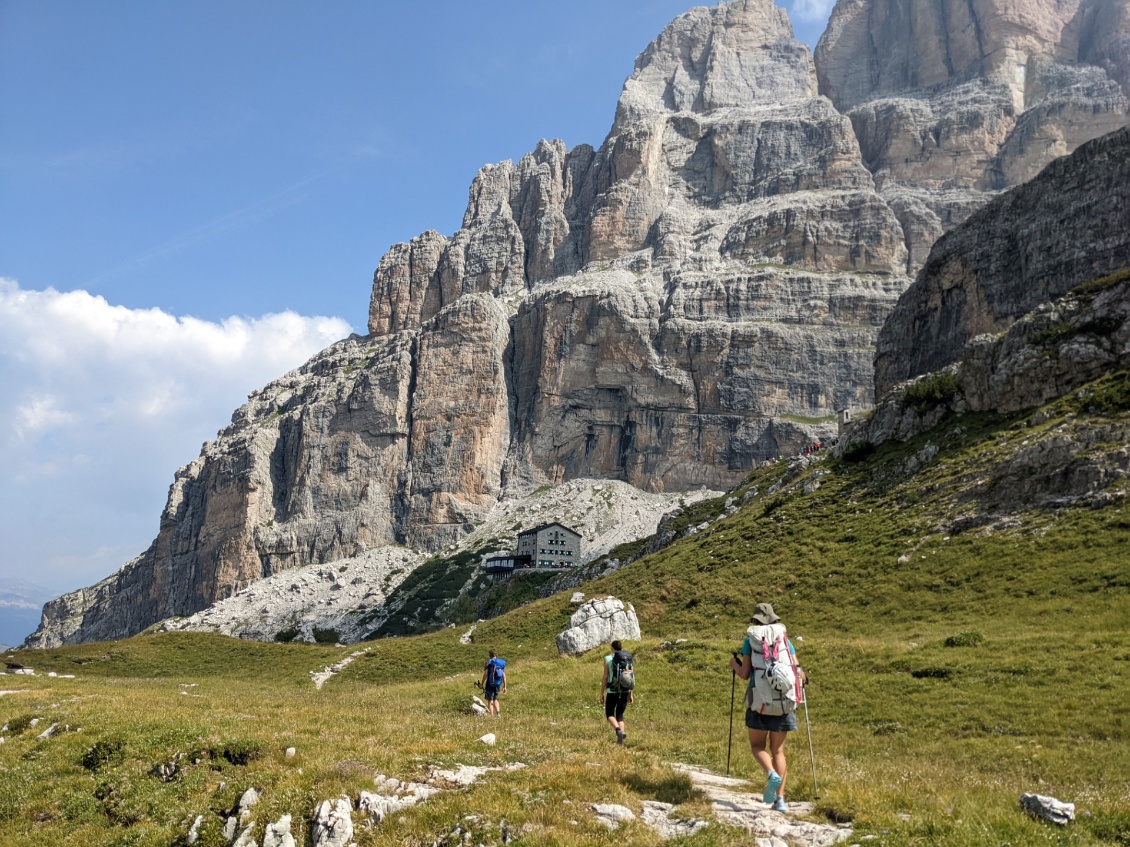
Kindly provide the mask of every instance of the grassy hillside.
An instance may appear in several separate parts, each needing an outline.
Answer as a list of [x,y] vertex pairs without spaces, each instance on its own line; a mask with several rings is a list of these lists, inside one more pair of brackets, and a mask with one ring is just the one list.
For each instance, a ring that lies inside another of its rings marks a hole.
[[[358,648],[250,643],[184,632],[9,657],[36,668],[37,677],[4,677],[0,716],[10,726],[0,751],[0,844],[176,845],[198,813],[207,815],[200,845],[220,844],[222,818],[249,785],[265,790],[255,816],[260,824],[291,812],[300,844],[316,801],[371,788],[374,773],[418,779],[427,765],[526,763],[527,769],[492,775],[468,791],[446,793],[356,836],[359,845],[432,844],[472,812],[473,843],[501,843],[501,819],[527,844],[658,844],[658,836],[638,824],[611,838],[585,804],[660,799],[682,804],[684,815],[707,814],[707,807],[665,763],[680,761],[724,771],[732,678],[726,664],[757,601],[770,600],[787,623],[809,672],[818,800],[803,732],[790,738],[790,798],[815,800],[819,817],[854,823],[857,842],[891,845],[1130,845],[1130,510],[1115,490],[1102,508],[1001,510],[1007,498],[992,470],[1021,446],[1064,435],[1064,427],[1088,416],[1119,425],[1130,420],[1125,402],[1084,409],[1064,400],[1035,415],[951,419],[925,437],[850,460],[758,470],[737,493],[742,511],[584,588],[589,595],[613,594],[636,605],[646,639],[635,648],[640,686],[625,748],[613,746],[597,700],[599,658],[558,658],[552,641],[572,611],[565,592],[478,625],[472,646],[457,643],[462,629],[370,642],[370,650],[316,692],[308,674]],[[502,720],[488,722],[462,713],[490,646],[512,662]],[[1063,831],[1022,816],[1017,797],[1031,790],[1078,803],[1079,819]],[[748,845],[745,835],[712,825],[685,845]],[[733,771],[761,782],[739,729],[734,729]],[[155,764],[178,760],[179,776],[166,783],[148,773]],[[43,742],[36,735],[51,722],[70,728]],[[721,510],[717,503],[698,506],[695,522]],[[474,742],[486,730],[499,734],[495,748]]]

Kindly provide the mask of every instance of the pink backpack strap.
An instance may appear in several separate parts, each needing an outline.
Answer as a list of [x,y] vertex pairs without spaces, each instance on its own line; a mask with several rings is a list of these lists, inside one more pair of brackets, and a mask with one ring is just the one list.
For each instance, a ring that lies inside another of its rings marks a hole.
[[779,656],[779,642],[774,642],[771,649],[767,639],[763,637],[761,640],[762,646],[762,654],[767,666],[771,660],[777,660]]

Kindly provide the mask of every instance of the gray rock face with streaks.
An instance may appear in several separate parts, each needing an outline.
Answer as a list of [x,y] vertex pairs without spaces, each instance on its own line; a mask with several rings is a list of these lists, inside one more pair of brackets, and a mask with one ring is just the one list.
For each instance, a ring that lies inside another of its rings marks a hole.
[[1054,162],[1038,178],[998,198],[972,217],[967,225],[939,240],[917,281],[903,294],[880,334],[875,363],[876,393],[881,396],[902,380],[939,369],[959,359],[967,342],[977,335],[1002,333],[1018,318],[1076,286],[1130,266],[1130,126],[1085,145],[1069,157]]
[[816,93],[815,69],[806,48],[794,39],[785,14],[767,0],[742,0],[681,15],[640,57],[621,97],[612,131],[599,151],[545,142],[517,164],[488,165],[475,180],[461,230],[448,240],[431,232],[388,253],[375,275],[369,327],[373,334],[411,330],[458,297],[474,292],[492,293],[511,313],[507,357],[511,426],[502,477],[508,485],[535,486],[580,477],[614,477],[653,491],[727,486],[758,461],[827,433],[836,407],[867,401],[868,348],[892,301],[906,284],[906,253],[899,223],[863,167],[850,123]]
[[912,271],[922,264],[934,239],[964,219],[995,192],[1030,179],[1053,159],[1071,152],[1082,143],[1126,125],[1130,83],[1130,0],[973,0],[957,3],[924,3],[917,0],[839,0],[816,52],[821,92],[852,118],[865,160],[888,202],[896,209],[907,235]]
[[[952,376],[953,395],[918,409],[906,400],[907,392],[920,379],[931,379],[933,374],[893,386],[869,415],[848,425],[838,449],[841,453],[851,442],[866,441],[876,445],[888,440],[905,440],[932,429],[946,414],[972,412],[1012,413],[1034,408],[1066,394],[1111,372],[1130,366],[1130,276],[1093,296],[1072,295],[1034,309],[998,336],[980,335],[967,342],[960,360],[943,370]],[[1125,438],[1107,433],[1105,439],[1118,444]]]
[[[966,529],[1022,509],[1070,504],[1101,506],[1126,497],[1130,471],[1130,426],[1103,412],[1119,402],[1118,385],[1095,381],[1130,367],[1130,231],[1127,164],[1130,159],[1130,127],[1086,145],[1070,157],[1052,164],[1034,181],[998,199],[938,245],[927,266],[883,331],[888,356],[877,361],[877,381],[884,392],[875,410],[846,427],[838,449],[843,453],[864,442],[902,441],[931,430],[950,415],[971,412],[1018,413],[1070,394],[1080,414],[1040,410],[1020,425],[1030,429],[988,475],[962,481],[948,497],[966,513],[954,521],[952,529]],[[938,448],[929,444],[906,463],[905,474],[931,462]],[[933,366],[944,369],[889,386],[899,366],[917,371]],[[1011,253],[1016,267],[1007,268],[1008,244],[1026,244],[1024,254]],[[923,380],[935,386],[930,402],[913,389]],[[953,341],[965,338],[965,345],[955,353]],[[907,361],[895,365],[896,351]]]

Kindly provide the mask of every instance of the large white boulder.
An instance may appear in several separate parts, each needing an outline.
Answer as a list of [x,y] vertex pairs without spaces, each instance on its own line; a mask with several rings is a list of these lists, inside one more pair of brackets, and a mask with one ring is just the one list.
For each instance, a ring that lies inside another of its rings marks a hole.
[[580,606],[570,619],[570,626],[556,637],[556,644],[562,654],[578,655],[616,640],[629,641],[638,641],[641,637],[638,619],[631,604],[626,605],[617,598],[609,596],[603,599],[592,599]]

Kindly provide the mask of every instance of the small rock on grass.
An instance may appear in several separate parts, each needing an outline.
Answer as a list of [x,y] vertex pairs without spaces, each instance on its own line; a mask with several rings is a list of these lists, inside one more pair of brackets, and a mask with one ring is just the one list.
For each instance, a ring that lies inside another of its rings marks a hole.
[[635,819],[635,814],[627,807],[617,804],[596,804],[591,807],[597,817],[597,821],[612,830],[618,829],[624,823]]
[[232,847],[258,847],[253,835],[255,824],[252,820],[240,834],[238,838],[232,845]]
[[1075,804],[1064,802],[1052,797],[1036,794],[1026,793],[1020,797],[1020,805],[1031,816],[1059,826],[1065,826],[1075,820]]
[[255,788],[248,788],[244,793],[239,801],[238,810],[239,819],[241,823],[250,818],[250,809],[259,802],[261,795]]
[[349,798],[342,797],[334,800],[323,801],[316,809],[311,831],[312,847],[346,847],[352,840],[354,832],[351,818],[352,804]]
[[263,847],[296,847],[296,842],[291,832],[291,818],[290,814],[284,814],[277,822],[266,827],[264,835]]
[[487,745],[492,746],[496,744],[497,739],[494,733],[488,733],[476,740]]
[[199,830],[204,820],[204,815],[197,815],[187,834],[185,842],[188,847],[193,847],[197,842],[199,838]]

